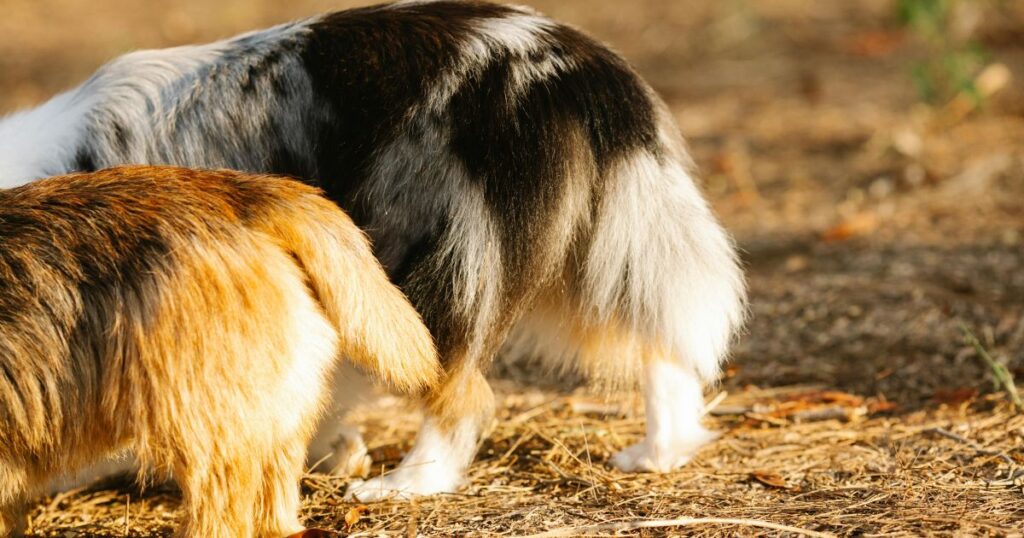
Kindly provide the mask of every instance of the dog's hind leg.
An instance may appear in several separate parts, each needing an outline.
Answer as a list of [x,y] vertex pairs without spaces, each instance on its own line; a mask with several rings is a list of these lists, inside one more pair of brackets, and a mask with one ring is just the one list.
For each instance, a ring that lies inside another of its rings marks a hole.
[[703,445],[715,439],[716,435],[701,424],[704,408],[702,384],[698,375],[694,370],[663,354],[655,353],[645,358],[643,387],[645,400],[646,420],[646,437],[640,442],[629,447],[613,456],[610,463],[624,472],[667,472],[686,464]]
[[301,503],[299,483],[302,474],[306,451],[302,436],[295,436],[291,439],[284,440],[277,449],[265,457],[261,474],[263,482],[256,508],[256,537],[278,538],[300,532],[304,529],[297,518]]
[[703,413],[702,384],[716,380],[731,342],[742,323],[745,309],[745,288],[735,249],[690,177],[683,148],[666,127],[662,155],[640,152],[622,160],[603,196],[586,257],[577,279],[577,304],[590,325],[599,328],[606,323],[618,324],[627,340],[635,341],[638,359],[626,364],[643,383],[648,416],[647,439],[614,457],[612,463],[623,470],[666,472],[687,462],[697,447],[713,438],[699,423]]
[[376,501],[389,498],[402,498],[455,491],[462,483],[465,472],[474,458],[480,434],[493,417],[494,396],[482,372],[474,365],[464,363],[448,375],[444,384],[429,401],[424,422],[413,448],[403,459],[399,467],[390,473],[366,481],[353,483],[346,496],[365,502]]
[[17,537],[22,536],[27,521],[26,516],[27,502],[23,499],[13,499],[0,507],[0,536],[5,537]]
[[462,484],[465,472],[474,458],[480,434],[493,418],[494,397],[483,373],[502,343],[518,310],[520,297],[532,290],[509,293],[506,280],[510,269],[502,255],[502,241],[490,208],[480,187],[466,179],[457,168],[443,175],[464,179],[465,183],[453,188],[453,213],[404,260],[392,276],[419,312],[434,338],[445,373],[440,386],[426,394],[423,425],[412,448],[398,468],[388,474],[352,484],[346,495],[365,501],[453,492]]
[[242,447],[247,443],[223,438],[223,443],[210,453],[187,453],[174,465],[174,475],[182,491],[184,518],[175,536],[179,538],[203,537],[222,538],[254,536],[253,510],[257,503],[262,466],[249,449]]
[[650,344],[646,337],[621,322],[608,320],[598,322],[580,313],[579,306],[559,295],[551,294],[523,319],[508,351],[513,356],[535,356],[543,359],[548,367],[556,370],[577,372],[602,387],[622,389],[638,384],[644,391],[647,422],[645,439],[615,455],[610,463],[623,471],[666,472],[686,464],[699,448],[716,437],[701,424],[704,409],[702,383],[696,371],[660,350],[659,346]]
[[27,498],[30,493],[27,489],[28,485],[28,476],[24,469],[0,459],[0,537],[21,536],[26,523]]

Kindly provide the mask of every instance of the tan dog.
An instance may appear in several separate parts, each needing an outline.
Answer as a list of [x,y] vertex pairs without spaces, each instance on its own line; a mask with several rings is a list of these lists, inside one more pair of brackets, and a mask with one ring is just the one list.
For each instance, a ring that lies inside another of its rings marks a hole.
[[307,443],[314,430],[326,379],[339,353],[406,393],[434,387],[440,372],[432,338],[407,300],[388,280],[361,232],[343,212],[312,188],[291,181],[229,172],[126,166],[94,173],[53,178],[0,192],[0,537],[18,533],[27,501],[54,477],[73,471],[117,450],[134,449],[144,467],[173,475],[183,491],[185,514],[178,535],[209,537],[283,536],[302,530],[298,520],[299,484]]

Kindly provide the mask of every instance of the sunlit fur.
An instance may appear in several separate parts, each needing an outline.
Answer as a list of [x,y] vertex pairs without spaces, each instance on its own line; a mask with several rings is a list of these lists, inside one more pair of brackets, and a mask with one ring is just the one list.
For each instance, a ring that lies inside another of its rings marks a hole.
[[205,172],[168,168],[132,167],[48,179],[0,192],[0,537],[20,531],[26,503],[55,477],[72,472],[118,450],[132,449],[146,467],[174,477],[183,491],[184,505],[179,537],[282,537],[298,531],[299,484],[308,442],[323,402],[324,385],[339,353],[404,392],[418,392],[435,384],[440,370],[430,335],[405,297],[389,283],[361,231],[335,206],[311,188],[293,181],[228,172]]
[[[620,56],[578,31],[524,8],[480,2],[409,1],[332,13],[206,45],[133,53],[114,60],[81,86],[34,110],[0,121],[0,181],[27,181],[47,174],[133,162],[225,167],[287,174],[314,181],[371,236],[378,259],[415,306],[434,337],[448,377],[428,399],[429,434],[419,438],[441,448],[421,447],[412,454],[446,453],[445,465],[408,460],[400,473],[359,486],[411,495],[434,490],[440,474],[445,484],[457,484],[476,447],[463,439],[476,436],[490,419],[494,400],[482,374],[499,352],[540,354],[555,368],[579,370],[597,380],[628,385],[645,379],[665,361],[680,367],[690,393],[716,378],[744,315],[744,284],[734,247],[695,185],[692,164],[668,108]],[[691,394],[680,403],[697,409],[649,409],[699,420],[700,394]],[[648,398],[653,407],[668,405],[663,398]],[[686,438],[668,445],[692,447]],[[684,461],[682,454],[658,460]]]

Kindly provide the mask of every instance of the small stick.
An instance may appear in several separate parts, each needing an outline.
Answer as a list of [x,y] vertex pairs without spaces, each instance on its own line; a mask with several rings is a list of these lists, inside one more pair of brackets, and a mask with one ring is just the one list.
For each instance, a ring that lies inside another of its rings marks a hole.
[[980,454],[999,457],[1013,469],[1016,467],[1016,462],[1003,452],[984,448],[975,442],[945,429],[938,427],[927,429],[926,432],[933,433],[958,442],[963,444],[971,448]]
[[728,392],[723,390],[717,394],[714,398],[707,403],[702,413],[702,416],[706,416],[710,414],[714,414],[714,412],[718,407],[726,398],[728,396]]
[[625,531],[649,528],[684,527],[696,525],[706,525],[711,524],[744,526],[769,529],[797,534],[814,538],[835,538],[834,534],[814,531],[765,521],[749,519],[715,518],[680,518],[669,520],[645,520],[611,523],[588,526],[558,528],[542,533],[525,536],[520,538],[548,538],[570,536],[576,536],[593,533],[613,531]]
[[527,434],[521,435],[519,437],[503,455],[496,461],[503,461],[512,455],[517,448],[522,445],[525,441],[533,438],[533,432],[527,432]]
[[[558,474],[561,478],[560,480],[556,479],[554,482],[576,482],[587,486],[591,488],[597,488],[598,485],[579,476],[568,473],[563,470],[556,464],[550,460],[538,458],[531,456],[524,456],[522,460],[546,465]],[[544,483],[552,483],[552,481],[547,481]]]
[[[590,475],[591,483],[593,484],[595,480],[594,476],[593,465],[589,447],[589,444],[584,426],[582,421],[579,421],[579,426],[585,442],[585,447],[587,458],[587,469]],[[597,494],[592,487],[591,492],[595,500],[597,500]]]

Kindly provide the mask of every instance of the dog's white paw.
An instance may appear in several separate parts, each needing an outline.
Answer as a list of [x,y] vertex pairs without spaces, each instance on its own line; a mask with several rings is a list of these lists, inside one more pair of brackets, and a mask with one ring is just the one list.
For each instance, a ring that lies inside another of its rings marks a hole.
[[653,442],[648,438],[617,453],[610,460],[611,465],[624,472],[641,472],[664,473],[680,468],[690,461],[700,448],[716,439],[719,434],[707,430],[701,429],[684,438],[670,442]]
[[362,502],[375,502],[385,500],[405,500],[418,496],[455,492],[462,483],[461,473],[433,463],[428,463],[415,466],[399,467],[389,474],[363,481],[352,482],[345,494],[346,499]]

